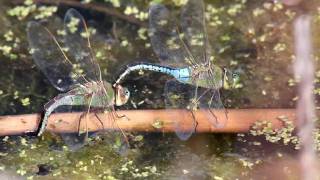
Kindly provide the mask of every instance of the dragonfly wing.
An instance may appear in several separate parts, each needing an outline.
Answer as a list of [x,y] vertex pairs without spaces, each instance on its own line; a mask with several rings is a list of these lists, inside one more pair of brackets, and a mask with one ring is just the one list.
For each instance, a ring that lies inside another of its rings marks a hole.
[[[76,88],[72,90],[71,90],[66,93],[62,94],[60,94],[50,101],[44,106],[45,108],[45,115],[41,125],[40,134],[44,129],[46,125],[47,121],[52,112],[58,113],[57,112],[69,113],[76,112],[88,112],[89,108],[89,104],[88,106],[90,100],[87,95],[80,89],[82,88]],[[64,133],[60,134],[66,145],[68,145],[69,149],[74,150],[76,150],[82,147],[85,143],[86,137],[85,139],[86,135],[85,133],[80,134],[78,133]],[[84,113],[78,118],[79,120],[80,121],[75,124],[64,124],[67,126],[72,126],[79,127],[79,130],[83,130],[82,126],[78,126],[85,123],[86,117],[86,113]],[[56,125],[59,125],[59,123],[68,123],[65,121],[61,121],[58,119],[56,119],[52,121],[58,124]]]
[[[51,112],[51,108],[55,108],[53,112],[83,112],[79,117],[77,123],[70,125],[79,128],[79,132],[73,133],[66,133],[60,134],[66,145],[72,150],[76,150],[82,147],[88,143],[87,137],[93,138],[97,137],[107,142],[106,144],[110,145],[110,148],[114,149],[120,153],[126,150],[128,146],[127,142],[124,135],[121,131],[116,124],[116,117],[114,114],[114,109],[111,102],[112,98],[110,94],[105,93],[89,95],[78,90],[79,89],[75,89],[63,94],[59,95],[44,107]],[[96,119],[94,123],[101,127],[102,130],[97,132],[89,132],[87,135],[87,130],[91,131],[87,127],[88,120],[92,120],[92,118],[88,118],[88,113],[91,113],[96,115]],[[65,122],[56,120],[55,122],[60,123]],[[107,117],[107,124],[103,123]],[[107,84],[111,88],[111,84]],[[62,106],[55,107],[60,104]]]
[[[79,134],[78,132],[74,133],[63,133],[59,134],[64,142],[68,147],[70,150],[75,151],[83,147],[86,143],[86,134],[84,133]],[[89,109],[88,108],[87,106],[79,106],[71,105],[69,106],[61,106],[57,108],[54,112],[57,113],[76,112],[85,112]],[[81,115],[83,116],[79,116],[79,123],[73,125],[78,127],[81,122],[82,121],[86,121],[83,119],[85,118],[85,114]],[[90,136],[92,133],[87,134]],[[84,124],[83,122],[81,123]]]
[[[103,124],[104,128],[104,129],[99,132],[98,135],[103,138],[106,143],[112,146],[113,149],[120,154],[122,154],[126,152],[126,151],[129,147],[128,140],[126,136],[127,133],[120,129],[116,121],[120,118],[126,118],[125,116],[121,114],[117,114],[114,107],[114,97],[112,86],[110,83],[105,83],[106,92],[101,95],[100,99],[104,99],[100,102],[99,106],[103,107],[103,112],[106,112],[105,113],[97,115],[98,120],[101,119],[106,119],[107,117],[107,121],[103,121],[107,123],[108,124]],[[112,92],[113,93],[108,93],[108,92]]]
[[[178,112],[173,116],[178,117],[179,117],[179,119],[175,119],[174,125],[176,134],[181,140],[185,140],[189,139],[191,135],[195,132],[196,124],[196,120],[191,110],[187,110],[189,106],[190,102],[190,100],[194,95],[194,93],[195,87],[180,83],[175,80],[171,80],[166,83],[165,88],[165,93],[166,97],[165,102],[167,110],[168,109],[186,109],[185,113]],[[174,112],[169,112],[172,113]]]
[[64,20],[64,30],[66,34],[64,37],[65,43],[68,50],[68,54],[72,57],[71,60],[74,67],[80,75],[81,73],[88,82],[89,80],[96,81],[100,80],[100,68],[94,57],[90,42],[90,33],[84,19],[80,13],[74,9],[69,9],[66,14]]
[[108,107],[110,108],[104,108],[105,113],[97,115],[97,118],[102,119],[108,118],[106,119],[108,119],[107,123],[102,125],[105,127],[105,128],[97,133],[97,134],[100,138],[104,140],[105,143],[111,146],[111,148],[120,154],[123,154],[128,150],[129,146],[127,137],[127,133],[118,127],[117,122],[118,118],[115,113],[113,107]]
[[164,6],[160,4],[157,4],[150,7],[149,12],[149,26],[150,38],[153,49],[156,54],[160,60],[163,64],[168,65],[175,67],[185,67],[190,65],[188,62],[188,52],[182,40],[175,21],[174,22],[175,17],[172,17],[168,9]]
[[210,53],[211,49],[209,44],[208,41],[206,29],[204,4],[203,0],[189,0],[187,4],[182,8],[181,17],[180,16],[181,21],[181,25],[185,39],[185,42],[188,47],[189,48],[195,62],[195,63],[202,64],[207,64],[209,60],[210,56]]
[[200,110],[204,111],[205,114],[209,121],[214,127],[218,128],[222,128],[227,124],[228,120],[227,110],[225,109],[220,97],[220,93],[219,90],[215,89],[205,89],[201,90],[199,89],[197,94],[199,107]]
[[76,84],[76,79],[71,76],[72,65],[67,62],[65,57],[61,49],[58,45],[53,35],[49,31],[49,30],[44,27],[36,22],[29,22],[27,28],[27,36],[32,55],[35,62],[40,69],[46,76],[54,87],[61,91],[66,91],[70,89],[72,85]]

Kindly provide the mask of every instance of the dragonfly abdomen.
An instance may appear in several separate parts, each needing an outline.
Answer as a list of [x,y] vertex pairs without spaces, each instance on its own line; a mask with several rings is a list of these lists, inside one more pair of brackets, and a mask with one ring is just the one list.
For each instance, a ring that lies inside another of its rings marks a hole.
[[190,84],[191,82],[191,70],[188,66],[187,68],[184,68],[176,69],[175,73],[173,75],[175,78],[176,79],[180,82]]
[[121,80],[125,78],[128,74],[134,71],[145,70],[150,71],[159,72],[172,76],[180,81],[185,81],[185,78],[189,78],[190,77],[190,73],[189,68],[183,68],[179,69],[175,68],[153,64],[143,63],[138,63],[140,64],[129,65],[125,71],[119,77],[115,83],[119,84]]
[[48,119],[51,114],[54,110],[60,106],[68,105],[72,106],[77,105],[85,105],[86,103],[85,97],[81,94],[74,94],[73,91],[71,91],[69,92],[64,94],[60,94],[56,97],[50,101],[44,106],[45,110],[45,114],[39,130],[38,135],[39,136],[45,131],[48,121]]

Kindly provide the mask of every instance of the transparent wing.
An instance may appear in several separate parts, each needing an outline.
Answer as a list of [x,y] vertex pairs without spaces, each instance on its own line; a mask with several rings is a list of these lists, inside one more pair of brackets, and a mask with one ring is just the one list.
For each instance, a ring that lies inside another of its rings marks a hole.
[[97,116],[97,119],[106,119],[107,117],[107,124],[103,124],[103,128],[102,130],[98,132],[99,137],[103,138],[104,141],[120,154],[124,153],[129,147],[128,140],[126,136],[127,133],[121,129],[120,128],[117,123],[118,118],[126,118],[124,117],[119,117],[123,115],[116,114],[118,113],[115,110],[113,101],[114,101],[112,85],[109,83],[105,82],[105,88],[106,92],[102,94],[100,98],[104,99],[104,101],[100,101],[101,104],[99,106],[103,107],[103,111],[104,113]]
[[185,43],[190,50],[195,62],[199,64],[207,64],[209,61],[210,53],[211,49],[208,42],[206,28],[205,17],[204,4],[203,0],[189,0],[187,4],[182,8],[181,17],[180,16],[181,21],[181,25],[183,32],[185,40]]
[[77,81],[74,75],[72,75],[72,66],[66,59],[63,52],[59,46],[58,46],[56,41],[52,34],[43,26],[36,22],[29,22],[27,28],[27,36],[32,55],[35,62],[40,69],[46,76],[54,87],[61,91],[66,91],[70,89]]
[[[129,147],[125,136],[123,131],[119,129],[116,123],[116,118],[113,106],[112,99],[111,95],[107,93],[103,93],[95,94],[91,96],[78,89],[74,89],[65,94],[59,95],[54,103],[63,104],[62,100],[67,100],[63,97],[69,96],[72,101],[67,103],[69,105],[59,106],[54,112],[83,112],[79,118],[78,122],[68,126],[76,126],[80,132],[72,133],[68,133],[60,134],[66,145],[72,150],[76,150],[82,147],[86,144],[99,142],[100,143],[106,143],[110,148],[115,150],[120,153],[123,153]],[[99,126],[100,126],[101,130],[94,132],[89,132],[87,135],[87,130],[89,131],[87,124],[89,120],[93,120],[96,122],[91,122]],[[96,118],[88,118],[87,115],[89,112],[91,117],[94,114]],[[51,103],[46,104],[46,108],[50,108]],[[108,82],[107,87],[111,88],[111,86]],[[54,122],[61,123],[60,121],[56,121]],[[55,102],[60,101],[62,102]]]
[[205,113],[208,120],[213,126],[217,128],[221,128],[225,126],[228,120],[227,112],[223,105],[220,98],[220,94],[218,90],[212,89],[200,88],[196,86],[192,86],[180,83],[174,80],[166,82],[165,91],[166,98],[165,100],[167,109],[173,109],[177,108],[190,110],[188,114],[177,113],[177,117],[184,116],[179,120],[175,121],[175,131],[178,136],[181,140],[187,140],[195,131],[196,126],[197,122],[193,114],[194,111],[200,110]]
[[[175,80],[171,80],[166,83],[165,90],[166,99],[165,100],[166,108],[169,109],[186,109],[186,111],[189,107],[190,102],[194,96],[195,87],[184,84],[182,84]],[[196,124],[196,120],[194,116],[192,111],[187,111],[184,113],[178,113],[174,116],[181,118],[175,120],[175,131],[178,137],[182,140],[186,140],[195,132]]]
[[219,128],[223,128],[226,124],[228,120],[227,111],[224,107],[224,106],[221,100],[219,90],[215,89],[201,89],[199,88],[197,92],[197,96],[196,103],[198,104],[198,108],[204,112],[209,121],[214,127]]
[[[89,108],[89,103],[90,99],[87,99],[88,95],[84,93],[81,89],[82,88],[76,88],[63,94],[60,94],[50,101],[44,106],[46,111],[46,113],[52,111],[56,113],[59,112],[59,113],[76,112],[84,112],[78,117],[78,121],[74,124],[65,124],[65,126],[73,126],[77,127],[81,131],[83,131],[83,128],[81,128],[81,124],[85,124],[86,116],[86,112],[88,112]],[[75,132],[77,133],[65,133],[59,134],[63,140],[65,144],[69,147],[70,150],[76,150],[82,147],[86,144],[86,133],[81,133]],[[62,125],[58,123],[66,123],[68,122],[64,121],[59,121],[59,119],[52,121],[58,124],[55,125]]]
[[97,115],[99,116],[97,117],[101,119],[104,118],[108,118],[107,124],[103,124],[104,127],[108,127],[110,128],[105,128],[97,133],[96,135],[101,139],[109,146],[114,150],[120,154],[124,154],[129,147],[127,136],[126,135],[128,134],[118,127],[117,122],[117,118],[115,114],[114,109],[110,107],[111,108],[105,109],[106,113]]
[[82,73],[87,81],[91,80],[96,81],[100,80],[101,74],[99,64],[95,60],[92,50],[90,42],[90,33],[84,19],[80,13],[74,9],[69,9],[66,14],[64,20],[64,28],[66,35],[64,36],[65,44],[68,50],[68,54],[70,54],[72,58],[74,68],[76,68],[78,73]]
[[150,38],[152,46],[154,51],[157,55],[162,63],[174,67],[184,67],[188,66],[193,65],[191,57],[189,52],[182,40],[183,39],[183,35],[179,33],[178,27],[174,19],[175,19],[170,13],[168,9],[164,6],[160,4],[150,6],[149,13],[149,26]]

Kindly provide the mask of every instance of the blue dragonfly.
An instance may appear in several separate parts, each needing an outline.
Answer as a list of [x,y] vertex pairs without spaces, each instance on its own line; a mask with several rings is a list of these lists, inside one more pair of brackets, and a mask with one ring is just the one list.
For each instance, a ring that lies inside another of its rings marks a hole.
[[117,132],[121,132],[124,143],[127,140],[123,131],[117,127],[116,120],[119,116],[115,111],[114,106],[120,106],[126,103],[129,98],[130,94],[127,88],[120,86],[113,87],[110,83],[103,81],[101,71],[99,65],[95,59],[93,51],[91,47],[90,38],[90,34],[84,19],[78,11],[71,9],[67,11],[64,20],[64,35],[63,40],[64,44],[63,48],[59,43],[58,40],[48,29],[37,22],[32,21],[28,23],[27,30],[27,34],[29,45],[31,49],[31,53],[35,63],[56,89],[65,93],[60,94],[44,105],[45,112],[44,116],[38,132],[38,136],[42,135],[46,128],[49,116],[55,111],[71,112],[79,109],[84,111],[84,114],[80,117],[78,126],[79,130],[79,134],[85,134],[80,132],[81,119],[85,117],[85,124],[86,138],[88,135],[87,114],[95,109],[101,109],[108,112],[106,115],[110,119],[110,123],[114,126]]
[[[114,85],[118,85],[130,72],[144,70],[162,72],[175,78],[166,82],[165,89],[165,101],[167,109],[178,108],[187,108],[191,113],[192,118],[182,118],[185,121],[175,121],[175,131],[179,138],[186,141],[195,131],[197,125],[196,118],[193,112],[200,109],[206,114],[207,118],[214,127],[224,127],[228,119],[227,112],[220,98],[219,88],[225,88],[227,89],[235,87],[239,80],[238,74],[233,73],[225,68],[222,68],[214,64],[210,59],[211,51],[207,36],[204,9],[204,4],[202,0],[189,0],[187,4],[182,8],[180,20],[180,26],[178,26],[174,18],[166,7],[160,4],[152,5],[149,10],[149,28],[151,44],[154,51],[162,64],[139,63],[128,65],[125,71],[119,76]],[[214,112],[218,110],[224,112],[225,116],[216,116]],[[184,122],[189,119],[193,122]],[[183,116],[183,114],[177,114],[177,116]]]

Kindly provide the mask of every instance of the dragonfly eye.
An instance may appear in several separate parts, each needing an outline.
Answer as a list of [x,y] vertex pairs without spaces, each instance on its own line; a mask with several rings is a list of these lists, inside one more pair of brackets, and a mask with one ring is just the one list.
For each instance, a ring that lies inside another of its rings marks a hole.
[[232,75],[233,78],[237,78],[238,76],[238,74],[234,73]]
[[125,98],[129,98],[130,96],[130,91],[126,88],[124,88],[124,94]]

